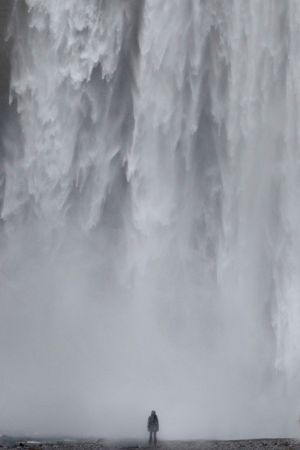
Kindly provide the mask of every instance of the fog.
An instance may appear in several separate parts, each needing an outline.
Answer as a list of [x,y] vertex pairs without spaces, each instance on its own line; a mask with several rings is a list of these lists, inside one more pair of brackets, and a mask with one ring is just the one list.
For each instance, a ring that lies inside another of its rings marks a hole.
[[299,436],[299,301],[300,269],[299,84],[300,3],[296,0],[63,0],[16,0],[8,29],[8,44],[11,49],[10,106],[1,127],[1,140],[4,151],[0,244],[0,358],[0,433],[110,437],[144,437],[148,413],[155,408],[160,420],[160,439]]

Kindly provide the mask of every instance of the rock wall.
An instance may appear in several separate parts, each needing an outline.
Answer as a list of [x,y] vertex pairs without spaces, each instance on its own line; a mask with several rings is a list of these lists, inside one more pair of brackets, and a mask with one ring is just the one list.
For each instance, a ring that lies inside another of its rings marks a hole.
[[0,0],[0,96],[1,106],[4,107],[3,102],[7,103],[9,84],[9,47],[6,38],[8,21],[11,9],[13,2],[12,0]]

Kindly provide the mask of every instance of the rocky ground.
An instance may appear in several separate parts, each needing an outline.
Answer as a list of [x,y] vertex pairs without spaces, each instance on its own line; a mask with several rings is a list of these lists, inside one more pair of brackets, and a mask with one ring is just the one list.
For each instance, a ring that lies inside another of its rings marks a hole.
[[[71,450],[129,450],[148,449],[152,448],[146,442],[134,441],[116,441],[96,440],[92,441],[68,440],[39,441],[3,437],[0,440],[0,449],[35,449],[52,450],[56,449]],[[219,450],[223,449],[228,450],[245,449],[243,450],[252,449],[254,450],[259,449],[300,449],[300,441],[289,439],[256,439],[252,440],[216,441],[204,441],[200,440],[190,441],[167,441],[159,442],[158,447],[161,450]]]

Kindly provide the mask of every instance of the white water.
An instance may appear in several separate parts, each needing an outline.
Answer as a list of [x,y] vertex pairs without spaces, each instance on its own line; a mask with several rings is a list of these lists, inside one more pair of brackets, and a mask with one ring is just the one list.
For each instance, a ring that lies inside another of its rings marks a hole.
[[106,436],[143,436],[148,412],[156,408],[161,421],[161,438],[208,437],[247,437],[298,435],[300,347],[300,150],[300,3],[296,0],[48,0],[26,0],[28,10],[17,0],[10,31],[13,39],[11,87],[12,114],[3,132],[6,183],[3,195],[0,272],[1,294],[0,345],[1,356],[0,411],[0,430]]

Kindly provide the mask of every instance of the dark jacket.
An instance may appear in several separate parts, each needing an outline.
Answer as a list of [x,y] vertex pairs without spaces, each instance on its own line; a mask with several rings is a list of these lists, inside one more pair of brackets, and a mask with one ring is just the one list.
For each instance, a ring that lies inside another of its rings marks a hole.
[[152,432],[155,431],[155,432],[159,431],[159,423],[158,418],[156,414],[151,414],[148,419],[148,429],[149,433],[151,430]]

